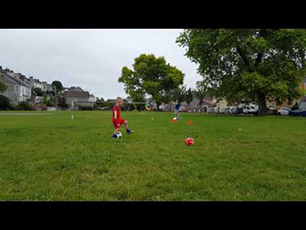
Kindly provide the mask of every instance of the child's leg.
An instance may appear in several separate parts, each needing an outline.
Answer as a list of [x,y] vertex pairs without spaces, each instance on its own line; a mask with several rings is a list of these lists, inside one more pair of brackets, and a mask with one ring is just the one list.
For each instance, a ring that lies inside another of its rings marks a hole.
[[124,124],[126,131],[128,134],[133,133],[133,131],[131,131],[128,127],[128,123],[125,119]]
[[121,128],[116,128],[114,132],[112,133],[115,134],[120,130],[120,129]]
[[128,128],[128,122],[126,121],[125,120],[124,124],[126,131]]
[[115,128],[115,131],[113,133],[112,138],[117,138],[117,133],[120,129],[120,126],[119,128]]

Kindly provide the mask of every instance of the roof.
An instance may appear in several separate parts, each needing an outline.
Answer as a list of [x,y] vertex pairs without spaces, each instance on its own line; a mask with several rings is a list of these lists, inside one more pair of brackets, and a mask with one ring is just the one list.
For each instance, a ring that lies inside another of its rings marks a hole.
[[109,99],[104,102],[108,103],[116,103],[117,100],[115,99]]
[[78,87],[71,87],[67,90],[72,91],[81,92],[85,92],[84,91],[82,88]]
[[89,94],[88,92],[70,91],[65,91],[63,94],[63,96],[67,98],[67,97],[76,98],[89,98]]
[[0,69],[0,73],[4,74],[6,76],[11,79],[15,81],[19,84],[29,88],[31,88],[31,86],[26,83],[18,78],[16,78],[12,76],[7,74],[5,71],[1,70]]

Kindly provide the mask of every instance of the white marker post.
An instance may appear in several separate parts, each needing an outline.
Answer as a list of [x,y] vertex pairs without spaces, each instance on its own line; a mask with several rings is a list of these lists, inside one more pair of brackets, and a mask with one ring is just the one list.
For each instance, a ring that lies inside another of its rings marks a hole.
[[74,111],[73,113],[74,107],[74,101],[71,101],[71,106],[72,112],[71,119],[74,120]]
[[150,105],[151,115],[151,119],[153,122],[153,103],[151,101]]

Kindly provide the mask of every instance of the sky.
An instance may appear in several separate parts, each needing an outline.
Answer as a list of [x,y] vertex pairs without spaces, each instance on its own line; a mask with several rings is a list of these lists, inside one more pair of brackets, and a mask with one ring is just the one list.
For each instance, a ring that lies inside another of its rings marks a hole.
[[185,56],[185,48],[180,47],[175,41],[176,39],[183,30],[181,29],[18,29],[0,29],[0,66],[11,69],[16,73],[22,73],[28,77],[32,76],[42,81],[46,81],[51,84],[55,80],[60,80],[65,87],[78,86],[97,97],[107,99],[115,98],[119,96],[127,97],[128,96],[124,91],[124,84],[117,81],[121,74],[122,67],[126,66],[131,69],[135,58],[142,54],[153,54],[157,57],[164,56],[167,62],[181,70],[185,75],[184,84],[188,87],[194,88],[197,81],[203,79],[197,72],[197,65]]

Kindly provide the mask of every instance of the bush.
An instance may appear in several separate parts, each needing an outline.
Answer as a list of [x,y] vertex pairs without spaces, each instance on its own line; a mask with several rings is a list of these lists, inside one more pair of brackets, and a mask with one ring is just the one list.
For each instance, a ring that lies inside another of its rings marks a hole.
[[[69,105],[67,104],[59,104],[58,107],[60,107],[64,109],[68,109],[69,107]],[[50,104],[51,104],[51,103],[50,102]]]
[[93,107],[87,106],[80,106],[80,108],[79,106],[80,110],[93,110]]
[[8,110],[12,109],[12,107],[10,103],[10,100],[6,97],[2,95],[0,95],[0,110]]
[[15,110],[28,110],[26,111],[32,110],[32,109],[31,105],[27,102],[22,102],[18,104],[15,108]]

